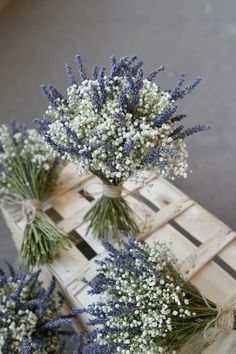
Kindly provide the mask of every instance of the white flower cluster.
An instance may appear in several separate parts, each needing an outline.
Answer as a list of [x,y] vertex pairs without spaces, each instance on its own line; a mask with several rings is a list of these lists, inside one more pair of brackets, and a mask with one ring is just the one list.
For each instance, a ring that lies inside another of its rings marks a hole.
[[[0,337],[0,352],[4,345],[9,331],[11,332],[10,343],[11,353],[19,354],[22,353],[22,341],[25,337],[30,339],[38,334],[39,338],[44,332],[40,333],[40,326],[42,326],[42,318],[36,316],[34,312],[28,309],[23,308],[19,309],[17,307],[19,302],[23,303],[28,301],[32,298],[32,294],[36,291],[30,287],[28,281],[29,277],[28,274],[24,280],[24,287],[23,287],[19,298],[15,298],[8,295],[16,293],[22,280],[15,280],[9,276],[7,283],[0,287],[0,296],[1,300],[0,305],[0,313],[7,316],[1,316]],[[37,354],[59,353],[59,348],[58,337],[52,332],[48,331],[47,336],[51,335],[50,341],[48,341],[39,345],[37,342],[30,341],[30,352]],[[47,313],[46,320],[54,316],[57,309],[56,298],[50,297]],[[35,333],[37,329],[38,333]]]
[[[145,79],[139,93],[139,103],[133,106],[133,110],[122,110],[120,100],[122,88],[128,83],[126,78],[117,76],[110,81],[105,75],[104,79],[105,85],[106,99],[100,111],[94,108],[93,87],[97,89],[98,94],[102,94],[98,80],[84,80],[80,86],[73,85],[68,88],[67,92],[68,96],[66,104],[58,98],[58,106],[57,110],[50,106],[44,115],[52,122],[47,133],[54,143],[58,144],[58,151],[61,151],[59,146],[79,148],[81,153],[73,153],[69,151],[63,152],[63,157],[77,165],[81,174],[88,174],[97,172],[105,177],[109,183],[116,181],[121,182],[131,178],[139,181],[144,175],[144,171],[149,171],[162,176],[169,176],[173,178],[177,176],[187,177],[187,171],[188,165],[186,160],[188,155],[183,139],[173,139],[172,134],[176,128],[176,123],[169,120],[159,126],[155,126],[153,119],[167,108],[171,108],[174,104],[169,93],[161,90],[157,84]],[[151,149],[159,147],[167,148],[175,153],[171,154],[164,151],[160,152],[158,161],[144,161]],[[66,132],[65,125],[77,134],[78,141]],[[85,158],[86,153],[91,158]],[[126,97],[131,98],[128,92]]]
[[[24,132],[11,132],[11,128],[5,125],[1,125],[0,128],[0,195],[4,195],[11,190],[11,180],[14,174],[16,180],[18,175],[22,171],[27,171],[29,176],[36,171],[42,172],[43,173],[49,171],[53,164],[56,158],[55,153],[50,150],[42,137],[34,130],[29,129]],[[30,178],[27,176],[25,179],[25,184],[29,183]],[[23,165],[23,169],[19,169],[19,165]],[[18,168],[15,166],[18,165]]]
[[[133,305],[136,307],[132,313],[110,316],[110,320],[106,322],[106,326],[120,329],[120,334],[100,334],[97,339],[101,345],[112,343],[118,344],[117,353],[122,354],[155,354],[159,353],[172,354],[177,353],[167,345],[172,343],[170,338],[174,336],[174,332],[177,326],[181,326],[180,321],[195,315],[188,310],[189,301],[184,290],[176,277],[177,272],[175,268],[170,269],[170,265],[175,264],[176,260],[168,252],[167,248],[163,245],[158,243],[150,250],[149,246],[140,246],[146,251],[150,253],[149,261],[151,265],[155,267],[155,272],[150,267],[150,272],[141,270],[144,264],[142,259],[138,257],[130,259],[130,264],[134,265],[136,269],[140,269],[139,275],[132,271],[110,265],[109,268],[103,265],[104,274],[110,279],[114,280],[115,284],[103,294],[106,300],[104,304],[103,310],[108,313],[114,310],[113,306],[109,306],[109,300],[117,300],[122,303]],[[127,344],[127,349],[124,349],[123,344]],[[165,345],[165,337],[168,344]],[[119,308],[119,303],[115,307]],[[136,331],[133,329],[138,328]]]

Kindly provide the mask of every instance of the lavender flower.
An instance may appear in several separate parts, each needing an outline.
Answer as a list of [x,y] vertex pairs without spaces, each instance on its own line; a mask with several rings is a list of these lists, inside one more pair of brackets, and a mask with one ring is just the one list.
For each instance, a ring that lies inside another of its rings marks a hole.
[[66,63],[66,71],[68,75],[69,81],[70,86],[75,85],[77,86],[78,85],[72,72],[72,70],[70,66],[69,67],[68,63]]
[[[44,289],[38,279],[40,272],[30,273],[20,272],[22,273],[16,273],[10,264],[6,263],[8,268],[8,273],[1,269],[0,272],[5,278],[5,282],[1,285],[0,292],[0,349],[1,353],[6,354],[13,353],[18,354],[26,354],[33,353],[37,354],[46,353],[64,353],[60,344],[62,336],[66,333],[62,328],[71,324],[71,320],[63,318],[60,313],[61,304],[58,302],[58,298],[54,290],[55,286],[55,280],[53,279],[48,288]],[[74,315],[70,314],[70,317]]]
[[203,131],[209,129],[209,127],[203,124],[196,124],[191,128],[189,128],[184,131],[181,133],[176,134],[177,137],[182,139],[188,136],[192,135],[201,131]]

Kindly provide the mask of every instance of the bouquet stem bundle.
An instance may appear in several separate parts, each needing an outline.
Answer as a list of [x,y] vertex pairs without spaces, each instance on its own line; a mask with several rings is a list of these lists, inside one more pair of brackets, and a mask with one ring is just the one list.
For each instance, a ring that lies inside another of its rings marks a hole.
[[52,262],[57,255],[59,250],[64,247],[68,246],[68,242],[67,237],[63,231],[62,231],[55,225],[52,222],[45,213],[41,210],[36,210],[32,221],[30,221],[30,217],[28,215],[27,218],[26,225],[24,231],[24,235],[22,244],[18,260],[19,263],[23,263],[27,265],[31,265],[46,264]]
[[[27,130],[24,125],[17,127],[14,122],[10,128],[4,125],[0,128],[0,186],[1,206],[5,208],[14,208],[14,212],[19,216],[25,220],[24,237],[18,259],[18,263],[28,266],[33,266],[52,262],[53,258],[57,255],[60,249],[69,245],[68,236],[62,231],[58,229],[43,211],[42,204],[49,196],[56,184],[62,165],[59,161],[49,149],[40,136],[35,130]],[[13,218],[15,213],[12,213]]]
[[125,231],[131,234],[139,234],[139,229],[134,219],[134,213],[132,209],[124,198],[121,194],[123,188],[119,186],[113,186],[104,184],[104,194],[89,211],[85,216],[85,221],[89,221],[88,231],[91,230],[94,237],[99,238],[108,238],[109,234],[113,239],[120,239],[120,231]]

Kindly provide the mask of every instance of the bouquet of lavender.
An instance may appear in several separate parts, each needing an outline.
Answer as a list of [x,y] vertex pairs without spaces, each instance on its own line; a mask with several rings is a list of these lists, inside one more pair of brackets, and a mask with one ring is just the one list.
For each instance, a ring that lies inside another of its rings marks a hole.
[[177,109],[176,102],[194,89],[200,81],[199,76],[189,85],[183,87],[184,77],[182,73],[175,87],[168,91],[163,90],[153,81],[155,77],[164,67],[152,71],[146,78],[143,76],[142,61],[136,62],[137,56],[117,58],[111,56],[111,68],[110,73],[106,75],[104,66],[100,70],[95,66],[90,79],[86,73],[79,54],[75,59],[81,78],[80,86],[72,74],[71,67],[66,66],[69,75],[70,85],[67,90],[67,99],[51,85],[42,86],[42,91],[50,103],[43,119],[38,119],[39,131],[44,137],[49,146],[63,159],[67,159],[77,166],[81,174],[93,174],[100,178],[104,187],[103,195],[85,217],[94,235],[100,238],[110,233],[114,238],[118,238],[121,230],[127,230],[134,234],[139,230],[133,219],[133,213],[130,207],[122,196],[122,184],[129,179],[139,182],[144,182],[148,172],[167,177],[186,177],[188,168],[187,159],[188,154],[184,138],[192,134],[206,129],[205,124],[197,124],[185,130],[183,125],[176,125],[186,116],[182,114],[175,114]]
[[0,305],[0,352],[3,354],[54,354],[65,353],[64,349],[65,343],[62,336],[74,334],[72,331],[65,330],[61,327],[71,325],[71,320],[61,315],[62,299],[54,292],[55,284],[54,278],[47,289],[43,288],[38,278],[40,271],[33,273],[23,273],[16,274],[13,268],[8,264],[10,275],[6,272],[0,269],[0,296],[1,300]]
[[26,224],[24,232],[24,237],[19,256],[19,261],[29,266],[51,262],[60,249],[68,245],[68,239],[67,235],[56,227],[47,216],[42,209],[42,204],[54,188],[61,170],[62,164],[52,152],[48,148],[41,136],[34,130],[27,130],[24,125],[17,126],[13,121],[11,126],[2,125],[0,128],[0,201],[2,207],[13,207],[25,218]]
[[[90,287],[89,294],[96,294],[102,298],[84,309],[73,310],[78,314],[85,312],[91,317],[87,325],[96,326],[91,333],[78,335],[75,340],[75,353],[80,354],[90,353],[103,354],[155,354],[159,353],[168,354],[182,353],[187,354],[200,354],[209,343],[208,339],[215,340],[219,334],[234,328],[235,311],[230,310],[233,317],[230,324],[224,321],[228,315],[229,308],[219,310],[216,304],[204,298],[195,287],[182,278],[176,260],[165,245],[157,243],[152,247],[148,245],[137,243],[133,237],[124,243],[124,248],[117,249],[104,240],[104,245],[109,255],[103,260],[97,262],[99,266],[98,273],[95,279],[88,283]],[[202,334],[205,332],[207,338]],[[187,346],[183,349],[187,342]]]

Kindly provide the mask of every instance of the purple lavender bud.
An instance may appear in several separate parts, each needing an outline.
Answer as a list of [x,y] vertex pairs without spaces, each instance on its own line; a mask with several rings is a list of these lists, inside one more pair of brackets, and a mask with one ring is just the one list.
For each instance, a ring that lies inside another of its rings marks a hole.
[[178,122],[185,118],[187,116],[184,114],[179,114],[181,115],[177,115],[171,118],[171,122]]
[[51,84],[48,85],[48,90],[51,94],[54,99],[58,101],[58,100],[61,101],[65,102],[66,100],[64,96]]
[[126,118],[124,114],[125,113],[117,113],[113,114],[113,116],[114,120],[118,123],[120,127],[126,127]]
[[93,67],[91,77],[92,75],[92,80],[97,80],[98,76],[98,68],[95,64]]
[[94,109],[98,111],[99,112],[101,107],[100,106],[100,98],[97,87],[94,84],[92,87],[93,94],[92,98],[92,102]]
[[170,135],[171,136],[178,136],[178,134],[185,128],[183,127],[185,126],[181,125],[175,129]]
[[29,339],[26,337],[24,337],[21,343],[22,347],[22,354],[30,354],[30,352]]
[[137,73],[142,66],[143,65],[143,61],[139,61],[136,65],[132,67],[132,75],[135,76],[137,75]]
[[135,54],[131,56],[130,57],[127,62],[127,65],[130,66],[132,65],[134,61],[138,59],[138,58],[137,54]]
[[124,69],[124,74],[127,79],[128,82],[128,86],[127,87],[130,92],[130,93],[132,97],[132,104],[138,104],[139,100],[138,90],[137,89],[132,77],[130,70],[127,68]]
[[42,85],[40,86],[41,90],[42,93],[52,106],[54,107],[54,101],[53,97],[48,90],[47,86],[46,85]]
[[64,319],[58,318],[60,319],[48,321],[44,326],[45,329],[50,329],[50,330],[65,326],[70,326],[72,323],[70,319]]
[[146,79],[149,81],[153,81],[154,79],[160,72],[165,70],[166,66],[164,65],[165,66],[161,66],[157,69],[156,69],[149,73],[149,74]]
[[80,55],[76,55],[75,57],[75,61],[77,66],[77,68],[79,72],[81,79],[82,82],[86,80],[87,80],[87,74],[84,68],[81,57]]
[[126,86],[124,87],[123,87],[121,91],[118,99],[119,101],[119,103],[121,110],[125,110],[127,108],[128,104],[128,100],[127,95],[126,95],[128,91],[128,87]]
[[189,93],[201,82],[202,78],[199,76],[197,76],[192,82],[190,85],[186,86],[186,91],[187,95]]
[[102,106],[105,101],[106,98],[105,83],[104,77],[105,73],[105,67],[102,67],[99,72],[98,75],[98,80],[100,88],[101,93],[100,100],[100,110]]
[[82,142],[78,137],[75,131],[72,130],[68,125],[66,120],[64,119],[62,119],[60,120],[63,125],[64,128],[68,136],[69,137],[78,145],[82,145]]
[[178,137],[177,138],[185,139],[184,138],[186,137],[205,130],[210,129],[210,127],[203,124],[196,124],[191,128],[189,128],[184,131],[176,136]]
[[160,126],[164,123],[169,119],[170,119],[172,115],[176,112],[177,108],[178,107],[175,106],[171,107],[167,107],[163,112],[159,114],[155,117],[153,118],[153,122],[155,126]]
[[37,132],[42,135],[49,130],[49,126],[51,123],[48,119],[44,118],[36,118],[34,121],[37,125],[38,123]]
[[123,150],[123,154],[128,155],[130,153],[134,146],[134,142],[132,141],[130,141],[124,145]]
[[72,72],[72,68],[68,65],[68,63],[65,64],[67,74],[68,74],[69,81],[69,85],[72,85],[70,86],[74,85],[78,86],[78,85]]
[[55,289],[56,285],[56,280],[54,276],[53,276],[51,280],[47,290],[46,289],[45,298],[46,299],[51,296],[51,295]]

